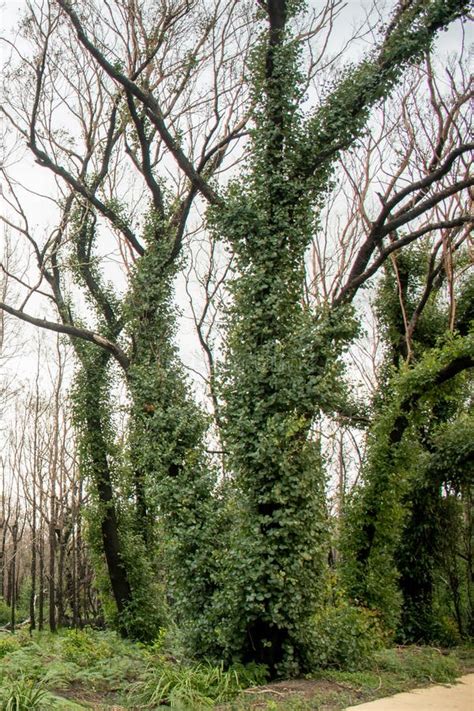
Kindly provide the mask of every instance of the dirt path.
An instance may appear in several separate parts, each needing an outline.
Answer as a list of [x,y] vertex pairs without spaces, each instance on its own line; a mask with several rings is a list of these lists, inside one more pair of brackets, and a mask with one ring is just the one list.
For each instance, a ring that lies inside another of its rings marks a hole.
[[397,694],[393,696],[355,706],[348,707],[345,711],[474,711],[474,674],[470,674],[460,678],[454,685],[448,686],[439,685]]

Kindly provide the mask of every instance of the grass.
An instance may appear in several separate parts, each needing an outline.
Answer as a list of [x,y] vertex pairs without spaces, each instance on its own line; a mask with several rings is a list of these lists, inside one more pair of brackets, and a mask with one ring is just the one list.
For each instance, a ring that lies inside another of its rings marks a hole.
[[257,667],[252,668],[240,666],[235,666],[225,670],[222,665],[198,664],[188,665],[150,664],[139,680],[131,688],[129,694],[129,700],[132,706],[136,705],[140,708],[156,708],[161,705],[167,704],[171,708],[200,709],[213,708],[218,704],[232,699],[248,686],[256,685],[258,681],[263,682],[265,678],[265,673]]
[[221,666],[190,663],[183,659],[177,660],[167,652],[164,639],[150,648],[124,641],[113,632],[81,631],[63,631],[54,635],[47,633],[0,635],[0,711],[43,711],[47,709],[65,711],[125,709],[129,710],[166,708],[197,711],[212,708],[230,711],[244,711],[256,708],[267,711],[313,711],[323,708],[330,711],[432,682],[449,683],[466,671],[474,669],[474,650],[467,648],[446,652],[430,648],[411,647],[379,650],[369,668],[356,671],[332,670],[319,671],[307,678],[264,685],[264,674],[261,668],[237,666],[226,670]]

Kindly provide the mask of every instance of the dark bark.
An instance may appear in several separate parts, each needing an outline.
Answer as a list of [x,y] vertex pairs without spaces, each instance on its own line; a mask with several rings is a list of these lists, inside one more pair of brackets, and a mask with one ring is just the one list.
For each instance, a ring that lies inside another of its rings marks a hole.
[[31,589],[29,605],[30,625],[30,631],[33,631],[36,627],[36,607],[35,603],[36,599],[36,581],[37,559],[36,524],[36,484],[34,481],[33,488],[31,537],[32,539],[31,564],[30,574],[31,576]]
[[88,431],[93,435],[95,446],[90,448],[90,455],[93,461],[94,481],[98,496],[100,505],[102,543],[113,595],[117,606],[118,612],[122,613],[132,600],[132,592],[122,557],[114,499],[111,474],[107,459],[107,447],[103,432],[103,426],[99,413],[98,403],[93,401],[93,397],[90,393],[87,405],[86,422]]
[[48,528],[49,552],[48,592],[49,608],[49,626],[51,632],[55,632],[57,628],[56,613],[56,600],[55,577],[56,540],[55,537],[55,498],[52,494],[50,498],[51,502],[50,520],[50,524]]
[[10,564],[9,579],[9,585],[10,589],[9,602],[11,608],[10,627],[11,633],[15,632],[16,616],[16,611],[17,589],[16,585],[17,581],[17,565],[16,567],[18,548],[18,522],[15,521],[11,528],[12,542],[12,555]]
[[247,628],[247,639],[248,643],[246,653],[244,657],[244,662],[253,662],[267,666],[271,678],[278,676],[278,667],[283,658],[284,650],[284,645],[289,637],[289,633],[287,629],[280,628],[275,625],[261,619],[257,619]]
[[432,606],[433,601],[434,569],[440,522],[440,486],[435,483],[417,489],[413,494],[409,520],[404,528],[401,544],[396,555],[397,568],[400,573],[399,587],[403,597],[401,628],[404,633],[403,641],[415,643],[429,643],[434,641],[432,636],[434,616]]

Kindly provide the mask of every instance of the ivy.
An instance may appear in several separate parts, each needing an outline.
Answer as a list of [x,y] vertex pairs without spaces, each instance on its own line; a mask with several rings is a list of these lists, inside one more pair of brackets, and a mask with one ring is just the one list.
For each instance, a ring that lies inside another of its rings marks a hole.
[[[465,337],[448,334],[437,348],[429,349],[416,366],[403,368],[400,373],[392,378],[389,397],[385,399],[385,409],[378,417],[370,436],[368,461],[364,472],[363,485],[354,495],[348,511],[343,538],[344,561],[343,576],[347,590],[352,599],[381,613],[386,627],[394,632],[399,624],[403,601],[399,586],[400,576],[399,566],[427,565],[432,571],[433,559],[428,549],[436,544],[432,527],[417,553],[415,539],[423,539],[422,525],[436,522],[433,507],[439,508],[439,489],[441,484],[444,458],[440,444],[449,441],[449,434],[461,446],[463,428],[455,435],[451,425],[443,424],[436,431],[436,423],[453,414],[459,405],[468,375],[462,371],[444,384],[440,384],[440,376],[448,372],[453,364],[474,361],[474,332]],[[409,545],[410,564],[400,547],[403,536],[407,536],[407,526],[413,526],[414,516],[416,520]],[[419,626],[428,630],[426,619]],[[429,448],[426,439],[432,427]],[[465,454],[470,451],[469,444],[464,448]],[[419,578],[426,574],[419,570]]]
[[[124,572],[125,604],[118,605],[119,625],[127,634],[151,638],[165,609],[164,592],[193,652],[217,658],[265,663],[272,675],[306,672],[316,632],[312,623],[325,586],[328,519],[325,502],[326,478],[315,425],[322,412],[335,413],[346,396],[342,355],[358,329],[351,307],[322,308],[315,314],[304,305],[304,256],[318,226],[318,213],[329,189],[335,157],[360,137],[373,106],[390,93],[405,65],[422,57],[438,31],[469,9],[465,0],[417,0],[396,17],[377,51],[344,73],[321,106],[309,116],[303,115],[300,47],[290,28],[294,16],[304,10],[304,3],[280,1],[267,5],[269,28],[257,41],[251,65],[253,110],[250,147],[245,169],[208,211],[208,227],[234,252],[237,275],[229,286],[233,302],[227,314],[225,360],[220,375],[220,395],[223,405],[223,434],[231,480],[221,484],[204,456],[202,441],[208,423],[192,398],[176,349],[176,314],[172,299],[174,279],[181,264],[174,257],[177,236],[172,201],[163,190],[165,204],[149,210],[143,232],[144,254],[137,259],[124,304],[115,303],[93,269],[84,271],[80,254],[73,265],[89,288],[100,332],[126,342],[130,365],[125,376],[129,394],[128,439],[119,454],[114,451],[108,358],[96,358],[85,346],[78,349],[82,369],[77,381],[77,423],[81,433],[84,474],[94,480],[99,493],[104,480],[95,462],[99,454],[113,490],[105,510],[97,510],[101,526],[113,510],[118,522],[119,564]],[[420,435],[422,420],[434,408],[429,396],[441,371],[470,343],[453,338],[422,358],[419,365],[389,382],[393,398],[374,428],[365,484],[351,515],[354,525],[366,516],[347,543],[347,586],[353,596],[382,611],[387,626],[396,626],[401,604],[395,553],[407,514],[403,503],[411,489],[413,460],[424,469],[429,463]],[[88,217],[78,228],[77,249],[93,252],[94,226]],[[109,204],[119,226],[130,228],[126,211],[115,201]]]

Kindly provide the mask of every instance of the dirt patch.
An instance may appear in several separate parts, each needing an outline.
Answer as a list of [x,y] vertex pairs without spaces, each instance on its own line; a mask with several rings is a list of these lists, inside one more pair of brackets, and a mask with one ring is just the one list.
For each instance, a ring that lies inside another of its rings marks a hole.
[[[318,709],[326,711],[343,707],[350,703],[354,703],[363,698],[363,694],[349,685],[322,679],[317,680],[311,679],[296,679],[294,680],[274,682],[266,685],[245,690],[239,698],[237,708],[252,709],[265,709],[269,701],[276,703],[278,707],[284,708],[286,703],[299,700],[303,701],[318,702]],[[229,709],[229,705],[217,707],[223,711]]]

